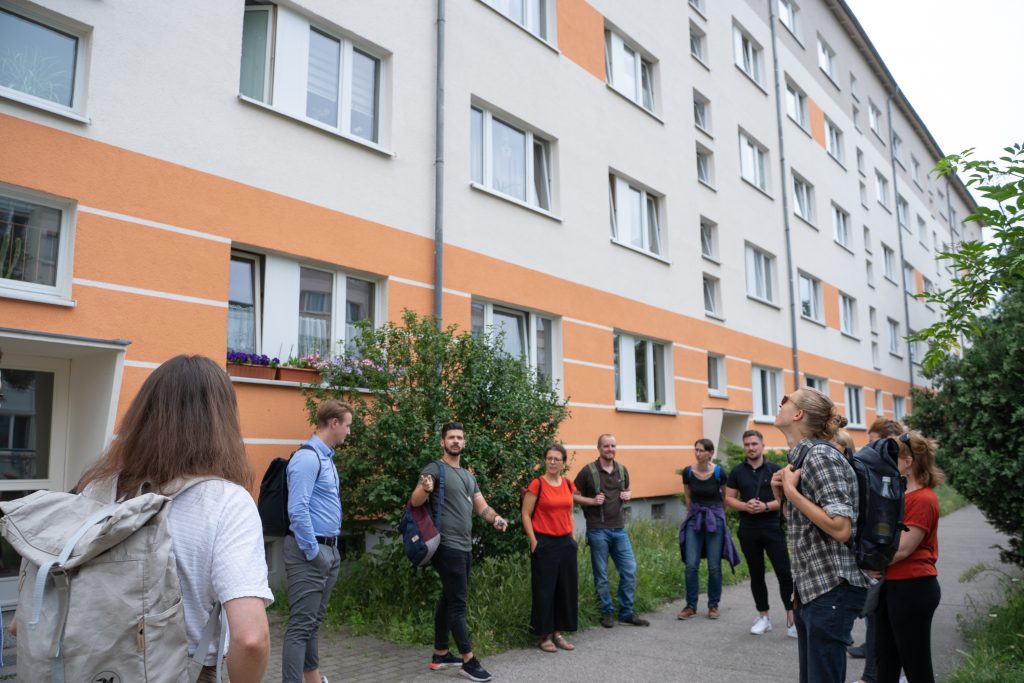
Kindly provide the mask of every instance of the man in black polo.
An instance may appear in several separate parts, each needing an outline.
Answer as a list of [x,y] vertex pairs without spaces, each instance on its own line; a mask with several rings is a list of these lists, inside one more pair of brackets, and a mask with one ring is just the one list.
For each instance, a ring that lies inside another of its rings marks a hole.
[[732,469],[727,481],[725,503],[740,512],[739,540],[750,574],[750,586],[759,615],[751,628],[751,634],[762,635],[772,628],[769,613],[768,591],[765,580],[765,553],[769,557],[778,581],[783,604],[787,612],[787,635],[797,638],[792,605],[793,585],[788,552],[779,512],[780,502],[775,499],[770,483],[774,472],[780,469],[778,465],[765,459],[763,436],[758,430],[748,430],[743,435],[744,461]]

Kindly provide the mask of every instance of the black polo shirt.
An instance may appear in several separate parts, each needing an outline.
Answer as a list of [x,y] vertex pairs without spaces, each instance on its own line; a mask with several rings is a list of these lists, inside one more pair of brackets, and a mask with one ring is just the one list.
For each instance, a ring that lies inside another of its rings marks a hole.
[[[738,491],[740,500],[745,501],[757,498],[767,503],[775,500],[771,485],[771,480],[774,472],[781,470],[780,466],[764,458],[761,466],[755,470],[745,458],[743,462],[733,468],[728,477],[727,486]],[[780,528],[780,515],[776,509],[758,514],[752,514],[740,511],[740,527],[750,529]]]

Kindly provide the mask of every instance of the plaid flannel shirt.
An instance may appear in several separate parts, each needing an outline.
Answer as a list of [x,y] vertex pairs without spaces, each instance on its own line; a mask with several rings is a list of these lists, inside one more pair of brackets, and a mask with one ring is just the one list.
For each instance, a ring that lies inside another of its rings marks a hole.
[[[836,587],[844,580],[853,586],[868,587],[872,580],[859,569],[851,549],[824,533],[794,505],[790,505],[788,519],[792,552],[792,571],[796,592],[801,604],[806,604]],[[799,490],[807,498],[823,509],[830,517],[841,516],[851,519],[852,532],[856,533],[856,522],[858,511],[858,492],[856,476],[850,464],[837,450],[823,443],[812,445],[802,464]],[[789,457],[791,462],[809,440],[804,440],[791,449]]]

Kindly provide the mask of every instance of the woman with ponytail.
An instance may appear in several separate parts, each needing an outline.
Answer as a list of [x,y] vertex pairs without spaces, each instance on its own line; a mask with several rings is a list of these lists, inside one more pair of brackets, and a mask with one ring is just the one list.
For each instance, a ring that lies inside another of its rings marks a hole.
[[773,475],[772,485],[777,498],[788,501],[788,522],[792,546],[792,568],[801,683],[843,683],[846,679],[847,648],[853,622],[862,610],[870,580],[858,567],[852,551],[846,544],[853,537],[858,510],[858,491],[855,473],[846,458],[831,442],[848,422],[824,393],[811,388],[804,388],[782,398],[774,424],[785,434],[790,449],[790,465]]

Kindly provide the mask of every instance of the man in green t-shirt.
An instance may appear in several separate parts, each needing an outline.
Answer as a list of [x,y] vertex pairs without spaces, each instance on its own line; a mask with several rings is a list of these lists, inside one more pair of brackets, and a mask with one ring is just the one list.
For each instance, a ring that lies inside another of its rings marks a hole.
[[[448,422],[441,428],[441,446],[444,452],[440,461],[433,461],[422,469],[419,480],[411,495],[411,505],[417,507],[429,502],[431,510],[436,510],[438,481],[444,468],[444,497],[441,513],[441,543],[430,562],[441,578],[442,592],[435,614],[435,648],[430,667],[433,671],[461,666],[461,674],[473,681],[488,681],[492,678],[473,653],[466,619],[469,577],[472,560],[472,516],[474,512],[502,533],[507,529],[508,523],[487,504],[472,473],[461,466],[460,459],[466,443],[463,425],[458,422]],[[461,658],[454,656],[449,649],[449,634],[454,636]]]

